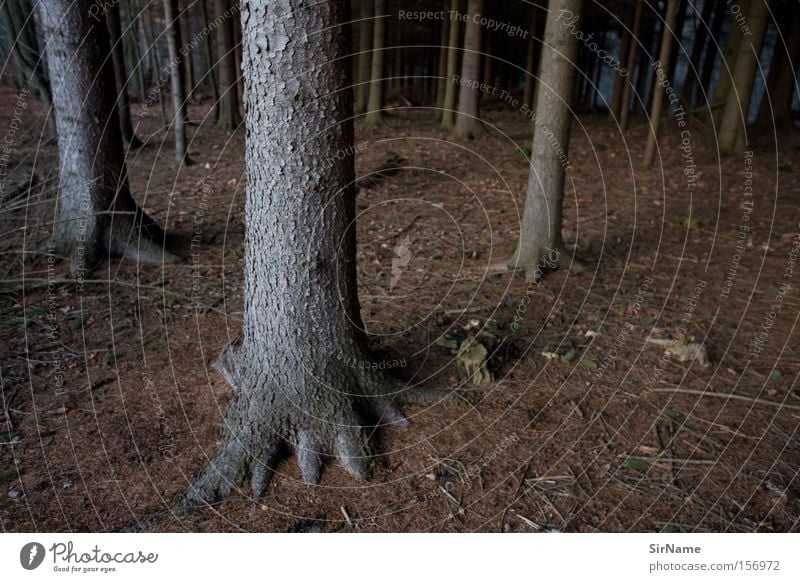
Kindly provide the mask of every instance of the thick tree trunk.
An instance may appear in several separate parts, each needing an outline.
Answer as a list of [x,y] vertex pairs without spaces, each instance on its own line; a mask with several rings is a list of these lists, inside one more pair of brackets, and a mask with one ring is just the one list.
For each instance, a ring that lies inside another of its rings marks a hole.
[[469,0],[467,9],[468,19],[466,26],[461,72],[461,79],[467,82],[459,83],[458,109],[454,131],[455,136],[464,139],[473,139],[479,137],[484,131],[479,115],[480,91],[474,84],[480,84],[482,30],[479,21],[483,12],[484,4],[483,0]]
[[[357,479],[367,476],[370,460],[362,427],[385,423],[407,423],[387,394],[398,387],[377,373],[348,365],[351,361],[364,361],[363,334],[356,289],[355,209],[351,70],[350,35],[339,32],[337,25],[349,19],[349,0],[308,3],[303,0],[267,0],[250,0],[242,6],[247,137],[245,158],[247,166],[244,310],[242,339],[224,350],[217,367],[235,390],[224,421],[224,441],[217,456],[188,493],[185,504],[214,502],[229,495],[232,486],[249,477],[254,497],[260,497],[283,444],[292,445],[306,483],[319,482],[323,456],[336,456]],[[288,87],[277,80],[292,80]]]
[[183,80],[183,63],[184,58],[181,54],[182,43],[180,27],[178,19],[179,14],[177,0],[163,0],[165,17],[166,33],[168,46],[171,96],[173,107],[173,115],[172,124],[175,135],[175,158],[181,165],[189,165],[191,162],[188,156],[186,142],[186,105],[185,86]]
[[219,88],[220,94],[217,109],[216,125],[223,129],[232,130],[238,128],[242,121],[239,109],[239,101],[237,87],[236,61],[234,43],[234,20],[236,16],[230,0],[215,0],[215,17],[219,23],[216,29],[216,40],[217,44]]
[[747,18],[751,34],[743,36],[733,71],[733,85],[728,94],[720,123],[718,138],[719,149],[722,154],[730,154],[744,151],[747,143],[745,135],[754,81],[767,24],[769,12],[769,0],[751,0]]
[[625,65],[627,74],[620,106],[620,126],[622,130],[628,129],[631,107],[631,97],[636,79],[634,75],[634,69],[636,65],[639,48],[641,43],[639,36],[641,29],[643,6],[643,0],[637,0],[636,4],[631,32],[632,42],[627,57],[627,61]]
[[661,84],[671,82],[668,76],[670,58],[673,39],[677,34],[675,29],[678,0],[667,0],[665,20],[662,35],[658,66],[655,71],[653,86],[653,99],[650,117],[651,130],[648,134],[644,157],[644,164],[648,166],[652,164],[655,158],[665,91]]
[[[446,85],[444,99],[441,112],[441,125],[443,129],[452,130],[455,124],[455,112],[456,104],[457,86],[455,79],[457,72],[460,32],[460,20],[451,20],[447,48]],[[450,13],[457,12],[460,4],[459,0],[450,0]]]
[[[726,43],[725,50],[719,73],[719,77],[714,92],[712,106],[715,122],[719,124],[732,84],[732,78],[734,74],[735,62],[745,36],[742,28],[736,21],[735,16],[730,19],[730,29]],[[741,9],[741,14],[747,15],[751,0],[741,0],[736,4],[731,5]],[[726,12],[730,11],[729,7]]]
[[[438,64],[436,74],[438,78],[436,84],[436,95],[435,106],[437,109],[438,115],[441,119],[441,110],[444,105],[445,96],[447,85],[450,81],[447,76],[448,41],[451,23],[449,18],[442,19],[442,25],[440,31],[440,35],[438,55]],[[449,1],[445,0],[446,4]]]
[[532,5],[530,8],[531,14],[530,18],[528,44],[527,43],[526,70],[523,95],[523,103],[528,110],[533,110],[533,105],[534,89],[536,85],[537,67],[537,50],[536,32],[538,16],[538,8]]
[[372,12],[373,0],[359,0],[359,18],[358,29],[359,35],[357,65],[356,94],[355,113],[359,115],[364,113],[367,109],[367,104],[369,95],[370,81],[370,74],[372,54]]
[[568,157],[568,152],[572,111],[569,106],[574,92],[576,69],[574,65],[578,51],[578,40],[566,24],[581,15],[583,0],[557,0],[552,3],[547,15],[540,69],[540,79],[537,90],[530,172],[519,242],[511,259],[502,263],[500,267],[524,272],[530,281],[539,277],[544,269],[569,263],[564,254],[561,235],[563,190]]
[[369,89],[369,96],[365,123],[376,126],[384,124],[383,109],[384,79],[385,45],[386,17],[385,0],[374,0],[373,36],[371,62],[371,77]]
[[119,5],[115,3],[106,10],[106,24],[108,29],[111,46],[111,53],[115,76],[115,83],[117,98],[117,107],[120,123],[120,128],[123,139],[128,143],[131,148],[137,148],[143,145],[134,132],[130,115],[130,105],[128,93],[128,76],[124,57]]
[[761,103],[757,123],[758,127],[767,127],[782,128],[791,126],[792,122],[791,106],[795,90],[796,80],[795,73],[800,57],[800,6],[796,3],[789,3],[786,7],[786,12],[778,23],[781,34],[776,40],[773,57],[770,65],[765,93]]
[[86,17],[93,4],[91,0],[49,0],[39,5],[47,37],[47,54],[51,69],[55,116],[59,145],[60,171],[59,221],[52,240],[58,252],[69,257],[71,273],[81,278],[105,255],[125,255],[140,260],[157,262],[176,259],[153,241],[163,242],[163,233],[136,205],[129,192],[119,120],[115,103],[115,82],[108,34],[103,20]]

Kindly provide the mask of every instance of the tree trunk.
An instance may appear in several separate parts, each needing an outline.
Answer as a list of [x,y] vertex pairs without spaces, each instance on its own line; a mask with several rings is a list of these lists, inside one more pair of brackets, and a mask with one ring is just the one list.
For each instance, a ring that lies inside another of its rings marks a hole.
[[51,136],[55,134],[55,125],[52,110],[52,97],[46,64],[39,47],[36,28],[36,23],[29,0],[4,0],[2,4],[2,14],[10,49],[13,54],[18,70],[24,77],[25,83],[35,91],[48,114],[47,123],[47,131]]
[[136,136],[133,129],[130,114],[130,105],[128,93],[128,76],[125,64],[121,28],[119,5],[115,2],[106,10],[106,24],[108,29],[111,52],[115,76],[115,83],[117,98],[117,107],[120,123],[120,128],[123,139],[133,148],[142,147],[142,143]]
[[532,280],[540,276],[545,268],[568,263],[564,255],[561,235],[563,190],[568,158],[571,119],[572,113],[570,109],[575,83],[576,68],[574,64],[578,53],[578,41],[565,23],[581,15],[583,0],[559,0],[552,2],[547,14],[540,69],[540,79],[537,89],[530,171],[520,235],[516,250],[511,259],[502,263],[500,267],[525,272],[527,279]]
[[663,68],[669,66],[673,37],[676,33],[675,29],[678,0],[668,0],[659,56],[658,66],[655,71],[653,86],[653,99],[650,120],[651,131],[649,132],[644,157],[644,164],[649,167],[654,161],[660,126],[660,120],[663,107],[663,100],[665,92],[661,85],[665,82],[669,83],[668,71]]
[[[703,93],[704,103],[710,110],[711,102],[711,81],[719,51],[719,46],[720,38],[724,16],[719,10],[714,10],[710,27],[709,38],[705,55],[703,59],[701,78],[699,84],[699,88]],[[716,9],[720,0],[710,0]]]
[[757,123],[758,127],[771,127],[778,128],[791,127],[792,123],[791,107],[794,94],[796,81],[794,73],[800,60],[800,8],[797,3],[789,3],[786,7],[786,13],[778,24],[781,34],[777,37],[772,61],[770,65],[765,93],[761,104]]
[[631,36],[632,40],[630,49],[627,56],[626,70],[627,74],[620,106],[620,126],[622,130],[627,130],[629,123],[630,112],[631,106],[631,96],[635,81],[634,70],[636,65],[638,52],[641,43],[639,36],[641,29],[643,6],[643,0],[637,0],[636,4],[631,32]]
[[358,29],[359,35],[357,65],[357,77],[355,113],[359,115],[364,113],[367,109],[370,83],[370,73],[372,52],[371,48],[372,32],[372,4],[373,0],[359,0],[360,9]]
[[373,36],[371,62],[371,72],[367,110],[365,123],[375,126],[384,124],[383,110],[384,76],[386,18],[385,13],[385,0],[374,0]]
[[[622,70],[615,72],[612,97],[609,107],[609,115],[612,120],[617,120],[620,116],[626,82],[630,72],[626,70],[624,75]],[[627,17],[623,24],[623,28],[618,59],[619,67],[623,70],[628,60],[629,53],[632,49],[632,41],[631,29],[635,20],[636,8],[631,8],[628,12]]]
[[694,40],[688,66],[687,75],[681,93],[680,101],[685,105],[685,109],[692,110],[694,102],[695,89],[699,82],[702,74],[701,59],[704,50],[711,50],[713,46],[707,43],[710,35],[711,22],[714,17],[715,0],[704,0],[702,11],[699,15],[695,14]]
[[484,4],[483,0],[469,0],[467,12],[469,17],[466,26],[461,72],[461,79],[467,82],[459,84],[458,109],[454,131],[455,135],[462,139],[473,139],[480,136],[484,131],[479,115],[480,91],[473,85],[480,82],[481,50],[482,30],[479,21],[483,12]]
[[441,111],[444,105],[445,96],[447,85],[450,81],[447,76],[447,65],[448,49],[447,47],[451,24],[449,18],[443,18],[441,28],[438,55],[438,64],[436,73],[437,77],[435,106],[437,109],[439,117],[441,117]]
[[59,219],[52,241],[56,251],[69,257],[71,272],[80,279],[106,255],[126,255],[138,260],[157,262],[176,259],[153,241],[163,242],[163,232],[137,207],[130,194],[125,167],[123,147],[115,98],[115,83],[113,65],[108,56],[111,49],[104,20],[87,17],[93,4],[92,0],[49,0],[38,4],[48,40],[46,44],[52,77],[55,117],[59,144],[60,172]]
[[720,123],[718,141],[720,152],[724,154],[740,153],[745,150],[747,140],[745,135],[752,93],[757,67],[769,16],[769,0],[751,0],[747,19],[751,34],[743,36],[734,67],[732,90],[729,91]]
[[178,11],[177,0],[163,0],[164,5],[166,32],[170,62],[168,67],[170,72],[171,88],[171,95],[173,106],[173,117],[172,124],[175,135],[175,158],[182,166],[191,164],[186,147],[186,98],[184,90],[182,58],[180,52],[182,45],[181,33],[178,18]]
[[[216,68],[213,54],[214,54],[212,46],[213,42],[210,34],[204,34],[204,52],[208,65],[207,75],[211,91],[213,107],[212,118],[217,120],[219,113],[219,87],[216,72]],[[205,29],[209,29],[209,21],[207,0],[200,0],[202,19],[203,24]]]
[[[451,20],[447,48],[446,85],[444,99],[441,114],[441,125],[443,129],[452,130],[455,124],[456,92],[456,87],[455,78],[457,71],[460,31],[460,20]],[[450,12],[457,12],[460,4],[459,0],[450,0]]]
[[242,120],[239,110],[239,102],[236,79],[236,63],[234,43],[234,22],[235,14],[230,0],[215,0],[215,17],[219,23],[216,29],[216,37],[218,61],[218,72],[220,96],[217,106],[216,125],[222,129],[231,130],[236,129],[241,124]]
[[529,35],[527,47],[526,64],[526,72],[523,95],[523,103],[528,110],[533,110],[533,103],[534,89],[536,85],[537,67],[537,51],[536,32],[538,16],[537,7],[532,5],[530,8],[531,14],[529,28]]
[[[308,3],[303,0],[283,0],[279,19],[271,17],[275,0],[251,0],[242,5],[244,74],[247,134],[245,158],[247,170],[243,337],[226,348],[216,366],[235,390],[225,417],[222,447],[206,471],[189,491],[183,505],[211,503],[228,496],[233,485],[249,476],[252,493],[258,499],[276,465],[279,449],[285,444],[292,446],[305,481],[311,484],[319,482],[323,456],[336,456],[357,479],[367,477],[370,459],[363,427],[386,423],[406,424],[388,394],[398,388],[377,370],[362,369],[348,363],[365,361],[363,334],[357,295],[353,138],[350,36],[339,32],[337,25],[348,21],[349,0]],[[293,79],[290,91],[276,79]],[[314,42],[290,42],[313,34]]]
[[[742,28],[736,21],[734,16],[730,22],[730,29],[726,45],[723,59],[720,68],[718,81],[714,91],[712,106],[715,122],[719,124],[732,84],[732,79],[736,58],[742,45],[744,34]],[[733,4],[741,9],[741,13],[747,15],[751,0],[740,0],[739,4]]]

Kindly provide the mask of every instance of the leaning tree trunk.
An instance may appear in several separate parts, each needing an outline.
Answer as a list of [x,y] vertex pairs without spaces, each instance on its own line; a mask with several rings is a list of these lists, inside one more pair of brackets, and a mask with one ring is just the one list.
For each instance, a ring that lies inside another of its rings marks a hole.
[[128,93],[128,76],[125,64],[121,27],[119,5],[114,3],[106,10],[106,24],[108,29],[111,52],[115,76],[115,83],[117,98],[117,107],[120,123],[120,127],[123,139],[128,143],[131,148],[137,148],[143,145],[141,141],[135,135],[130,116],[130,103]]
[[454,131],[456,136],[463,139],[473,139],[480,136],[484,131],[479,115],[480,91],[475,85],[480,83],[481,47],[482,30],[479,20],[483,12],[484,4],[483,0],[469,0],[467,12],[469,16],[466,27],[461,73],[461,78],[467,82],[459,85],[458,109]]
[[220,94],[217,109],[216,125],[222,129],[231,130],[236,129],[241,124],[242,120],[239,110],[239,102],[237,86],[236,61],[234,42],[234,15],[231,0],[214,0],[215,16],[219,24],[216,31],[219,88]]
[[564,23],[581,14],[583,0],[560,0],[552,2],[547,14],[540,69],[540,77],[537,89],[530,171],[520,236],[514,255],[499,267],[524,272],[530,281],[542,274],[543,268],[568,263],[564,255],[561,235],[563,190],[568,157],[568,151],[572,113],[570,107],[574,90],[576,71],[575,63],[578,52],[578,40]]
[[373,0],[359,0],[359,17],[360,21],[358,24],[359,40],[358,45],[356,90],[355,113],[360,115],[366,111],[369,94],[371,61],[372,56],[371,45],[372,28],[371,21]]
[[667,5],[660,49],[658,65],[655,72],[653,83],[653,99],[650,117],[651,130],[648,134],[644,157],[644,163],[647,167],[652,164],[655,158],[665,91],[662,85],[669,82],[669,65],[673,38],[676,34],[675,28],[678,0],[668,0]]
[[365,123],[376,126],[384,123],[383,111],[384,77],[386,19],[385,12],[385,0],[375,0],[374,7],[372,54],[371,67],[371,77],[369,89],[369,96]]
[[[444,100],[441,113],[441,125],[443,129],[452,130],[455,124],[456,88],[455,77],[457,73],[457,69],[460,29],[460,22],[457,18],[450,21],[450,26],[447,50],[446,81]],[[460,0],[450,0],[450,13],[457,12],[460,5]]]
[[123,147],[115,99],[115,82],[108,35],[104,21],[86,17],[93,4],[92,0],[48,0],[39,4],[47,40],[46,50],[50,68],[60,161],[59,220],[52,241],[57,252],[69,257],[71,273],[80,277],[85,274],[104,256],[116,254],[129,256],[138,260],[157,262],[176,259],[155,242],[163,242],[163,232],[137,207],[130,194],[125,167]]
[[244,75],[247,135],[245,157],[247,173],[243,337],[225,349],[216,366],[235,390],[225,417],[223,443],[216,457],[188,493],[183,506],[211,502],[226,497],[234,484],[249,477],[253,495],[259,497],[275,465],[279,449],[285,444],[292,445],[305,481],[313,484],[319,481],[323,456],[336,456],[354,477],[366,477],[370,460],[362,427],[383,423],[405,424],[405,419],[390,401],[398,387],[378,371],[349,364],[366,361],[357,293],[353,138],[350,36],[338,30],[349,19],[349,0],[308,3],[304,0],[282,0],[278,18],[274,17],[274,0],[250,0],[242,5]]
[[636,4],[631,32],[631,45],[627,55],[627,61],[625,64],[627,74],[620,105],[620,129],[625,130],[628,128],[630,115],[631,103],[631,96],[636,80],[634,73],[639,47],[641,43],[639,36],[641,29],[643,6],[643,0],[637,0]]
[[163,0],[165,17],[167,42],[168,46],[171,96],[173,105],[173,117],[172,124],[175,135],[175,158],[181,165],[187,165],[191,163],[187,153],[186,138],[186,103],[185,86],[183,80],[183,73],[182,56],[180,52],[182,45],[178,6],[177,0]]
[[733,71],[733,85],[729,91],[721,119],[718,136],[719,149],[722,154],[730,154],[744,151],[746,145],[745,130],[747,125],[753,86],[768,19],[769,11],[769,0],[751,0],[747,18],[751,34],[743,36]]
[[795,73],[800,56],[800,6],[796,3],[791,3],[786,5],[786,12],[783,19],[778,23],[781,34],[777,39],[769,71],[766,89],[760,108],[757,124],[760,127],[782,128],[791,126],[792,120],[791,108],[796,82]]

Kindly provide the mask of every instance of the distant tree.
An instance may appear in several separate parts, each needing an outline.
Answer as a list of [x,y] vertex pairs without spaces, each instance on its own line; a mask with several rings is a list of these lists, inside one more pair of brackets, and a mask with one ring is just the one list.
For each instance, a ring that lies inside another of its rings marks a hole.
[[[338,29],[349,20],[349,0],[308,3],[304,0],[285,0],[280,18],[271,18],[273,0],[249,0],[242,4],[244,74],[247,135],[244,157],[247,171],[243,335],[223,351],[217,367],[235,391],[225,416],[223,441],[219,452],[186,496],[184,507],[226,498],[233,487],[249,477],[252,494],[259,498],[285,444],[291,445],[306,483],[318,483],[324,458],[335,457],[358,479],[368,476],[371,460],[363,427],[407,422],[393,403],[407,397],[398,384],[374,368],[350,364],[369,361],[357,294],[354,172],[352,67],[349,58],[351,37]],[[292,78],[291,90],[276,80]],[[264,39],[271,39],[272,50],[264,50]]]
[[93,0],[48,0],[39,4],[46,37],[46,50],[50,68],[60,161],[58,222],[52,240],[57,252],[69,257],[71,273],[81,276],[95,266],[99,260],[108,255],[125,255],[142,261],[159,262],[177,259],[157,244],[163,242],[163,232],[136,204],[130,194],[126,172],[124,153],[116,104],[116,92],[113,65],[108,57],[111,49],[104,20],[88,17]]
[[438,115],[441,116],[441,110],[444,105],[445,95],[446,89],[449,82],[447,75],[448,40],[450,31],[450,18],[444,18],[441,25],[440,34],[438,56],[438,62],[436,72],[438,79],[436,85],[436,93],[435,104],[438,111]]
[[142,143],[135,135],[130,116],[130,102],[128,92],[128,75],[125,63],[119,5],[113,2],[106,10],[106,23],[109,33],[109,38],[111,45],[111,53],[115,76],[115,83],[117,95],[117,105],[122,136],[125,141],[133,148],[142,147]]
[[242,120],[239,110],[239,99],[236,80],[237,79],[236,60],[234,42],[234,22],[239,15],[233,11],[231,0],[215,0],[215,14],[218,25],[216,29],[217,55],[218,60],[217,64],[220,94],[217,109],[216,125],[223,129],[231,130],[235,129],[241,124]]
[[[715,123],[719,124],[732,83],[732,78],[737,56],[742,46],[743,37],[745,37],[743,28],[735,22],[735,18],[729,18],[729,30],[722,62],[720,67],[718,80],[714,90],[712,102],[712,112]],[[747,15],[752,0],[740,0],[737,5],[740,9],[740,14]]]
[[693,33],[693,42],[689,62],[689,66],[684,84],[681,91],[680,101],[684,104],[686,109],[693,108],[695,90],[702,78],[702,56],[705,51],[709,51],[714,47],[708,43],[709,38],[713,40],[713,21],[720,19],[715,17],[716,0],[704,0],[700,14],[695,10],[695,23]]
[[800,59],[800,5],[795,2],[787,2],[784,6],[777,23],[779,34],[777,38],[769,70],[765,93],[761,103],[757,123],[761,127],[771,127],[780,128],[792,126],[792,102],[796,87],[797,80],[795,75]]
[[371,76],[367,112],[364,123],[375,126],[384,124],[383,107],[384,82],[385,42],[386,21],[385,0],[374,0],[374,11],[373,30]]
[[[441,125],[443,129],[452,130],[455,125],[455,114],[457,91],[457,86],[455,82],[455,77],[457,73],[460,31],[460,22],[457,20],[451,20],[450,25],[447,47],[447,55],[445,79],[446,84],[441,114]],[[450,13],[457,12],[459,8],[460,4],[459,0],[450,0]]]
[[653,98],[650,116],[650,124],[651,130],[648,135],[644,156],[644,165],[650,165],[654,162],[658,139],[665,92],[664,83],[671,83],[669,75],[669,64],[673,40],[679,33],[676,29],[676,17],[678,5],[678,0],[667,0],[667,4],[658,62],[653,82]]
[[632,44],[632,38],[631,29],[633,25],[636,14],[636,8],[631,6],[628,10],[622,23],[620,46],[618,61],[621,71],[614,71],[614,82],[612,90],[612,97],[609,106],[609,114],[611,119],[618,120],[621,112],[621,108],[626,82],[630,72],[626,71],[622,71],[625,67]]
[[523,100],[524,105],[530,110],[533,106],[534,89],[536,85],[537,63],[537,48],[539,44],[536,39],[536,32],[539,14],[538,8],[534,5],[531,5],[530,10],[531,14],[529,23],[526,59],[526,72],[524,81]]
[[578,40],[566,23],[581,15],[583,0],[552,0],[547,14],[535,105],[534,131],[527,191],[519,241],[512,257],[496,267],[524,272],[527,279],[532,280],[542,274],[544,268],[571,264],[564,255],[561,231],[564,182],[568,158],[571,119],[573,114],[570,109],[575,86],[576,70],[575,62],[578,52]]
[[36,24],[30,0],[2,0],[2,16],[9,46],[14,58],[17,68],[24,78],[25,82],[35,91],[48,113],[48,131],[52,134],[55,130],[51,106],[52,98],[45,58],[42,58],[37,35]]
[[631,96],[636,80],[634,73],[634,69],[636,65],[640,42],[639,36],[641,29],[643,6],[643,0],[637,0],[635,5],[633,21],[631,29],[631,44],[627,56],[627,61],[625,64],[627,74],[620,105],[620,126],[622,130],[627,130],[629,123],[631,104]]
[[189,165],[191,162],[188,156],[186,141],[186,126],[187,122],[186,109],[186,97],[184,79],[184,70],[183,61],[185,57],[181,54],[182,42],[180,23],[179,19],[180,13],[177,0],[163,0],[169,58],[170,84],[173,112],[172,126],[175,134],[175,158],[181,165]]
[[732,76],[732,86],[728,93],[718,131],[718,143],[721,153],[728,154],[744,152],[747,140],[745,136],[754,82],[769,15],[769,0],[751,0],[747,16],[750,34],[744,35],[736,58]]
[[359,11],[358,34],[358,46],[356,88],[356,97],[355,110],[356,114],[363,114],[367,109],[367,104],[369,95],[370,81],[370,75],[372,51],[372,14],[373,0],[358,0]]
[[484,4],[483,0],[469,0],[467,10],[468,18],[466,28],[461,70],[461,78],[468,82],[459,84],[458,109],[454,131],[457,137],[464,139],[473,139],[480,136],[484,131],[479,115],[480,93],[474,84],[480,84],[482,30],[479,20],[483,12]]

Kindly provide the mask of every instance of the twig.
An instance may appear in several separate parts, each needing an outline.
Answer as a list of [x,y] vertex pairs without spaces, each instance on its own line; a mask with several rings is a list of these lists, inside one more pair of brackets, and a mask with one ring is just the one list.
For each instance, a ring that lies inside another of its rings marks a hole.
[[800,405],[796,405],[767,400],[730,393],[726,393],[712,392],[692,389],[676,388],[656,388],[651,390],[652,392],[663,393],[679,393],[718,398],[723,398],[743,401],[771,406],[782,409],[793,410],[800,410]]

